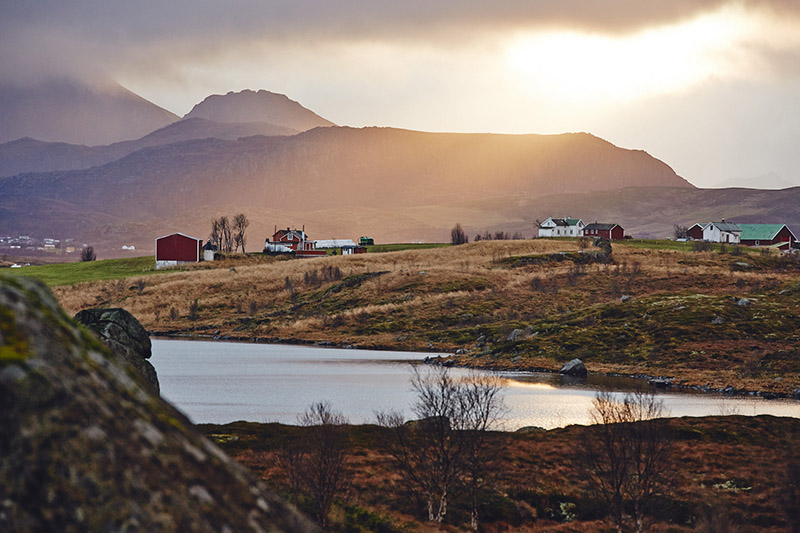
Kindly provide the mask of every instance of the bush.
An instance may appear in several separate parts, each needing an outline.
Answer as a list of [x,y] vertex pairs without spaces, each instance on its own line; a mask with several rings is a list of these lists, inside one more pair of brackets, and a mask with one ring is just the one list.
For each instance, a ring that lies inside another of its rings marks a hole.
[[96,261],[96,255],[94,251],[92,245],[82,249],[80,257],[81,257],[81,261],[85,262],[90,261]]

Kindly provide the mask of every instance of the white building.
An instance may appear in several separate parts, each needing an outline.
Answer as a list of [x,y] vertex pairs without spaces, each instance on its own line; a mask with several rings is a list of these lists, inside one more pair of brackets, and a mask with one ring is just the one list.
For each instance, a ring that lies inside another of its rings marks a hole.
[[741,229],[736,223],[726,222],[724,219],[720,222],[709,222],[703,229],[703,241],[714,242],[736,244],[740,243]]
[[583,236],[583,230],[585,225],[581,219],[575,219],[567,217],[563,218],[556,218],[550,217],[539,225],[538,233],[539,237],[578,237]]

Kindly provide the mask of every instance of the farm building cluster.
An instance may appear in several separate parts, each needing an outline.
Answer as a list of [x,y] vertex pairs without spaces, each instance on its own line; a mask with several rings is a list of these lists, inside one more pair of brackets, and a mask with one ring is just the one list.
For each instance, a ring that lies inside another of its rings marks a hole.
[[[689,227],[680,239],[761,247],[769,247],[785,251],[798,246],[797,238],[786,224],[739,224],[724,220],[716,222],[697,223]],[[598,237],[614,240],[626,238],[623,227],[614,223],[595,223],[586,224],[580,219],[568,217],[560,218],[550,217],[539,225],[538,237]]]
[[624,228],[618,224],[614,223],[601,223],[597,222],[586,224],[580,219],[570,218],[571,217],[559,218],[550,217],[539,225],[538,232],[538,237],[579,237],[583,236],[590,237],[603,238],[611,240],[625,239]]
[[733,244],[739,244],[748,246],[769,247],[786,251],[797,246],[797,239],[793,232],[784,224],[738,224],[723,220],[719,222],[696,223],[687,229],[686,239]]
[[[303,229],[276,229],[271,237],[266,238],[265,246],[263,252],[269,254],[285,254],[300,258],[318,257],[327,255],[332,249],[334,254],[348,255],[366,253],[366,246],[375,244],[371,237],[360,237],[358,244],[349,239],[310,240]],[[155,254],[156,268],[160,269],[180,264],[214,260],[218,247],[212,242],[203,243],[202,239],[195,238],[182,233],[174,233],[156,238],[155,243]]]

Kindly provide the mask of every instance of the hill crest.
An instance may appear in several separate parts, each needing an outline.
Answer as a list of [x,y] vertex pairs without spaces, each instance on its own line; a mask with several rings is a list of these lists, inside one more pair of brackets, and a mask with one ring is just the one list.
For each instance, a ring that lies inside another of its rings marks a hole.
[[333,126],[335,124],[321,117],[285,95],[264,90],[255,91],[247,89],[239,92],[229,92],[224,95],[210,95],[201,102],[195,105],[191,111],[185,115],[183,119],[196,118],[202,118],[219,122],[235,123],[264,122],[300,131],[304,131],[317,127]]

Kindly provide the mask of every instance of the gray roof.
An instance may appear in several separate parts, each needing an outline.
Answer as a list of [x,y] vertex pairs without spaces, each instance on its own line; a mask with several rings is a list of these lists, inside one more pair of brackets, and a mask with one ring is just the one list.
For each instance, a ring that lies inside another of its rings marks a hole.
[[594,222],[596,223],[591,223],[585,226],[584,230],[599,230],[610,231],[619,224],[611,223],[600,223]]
[[709,223],[712,224],[720,230],[728,232],[741,232],[741,228],[737,224],[729,222],[721,221],[723,222],[713,222]]

